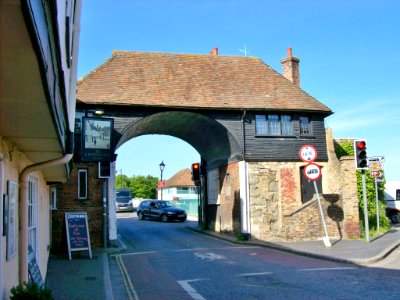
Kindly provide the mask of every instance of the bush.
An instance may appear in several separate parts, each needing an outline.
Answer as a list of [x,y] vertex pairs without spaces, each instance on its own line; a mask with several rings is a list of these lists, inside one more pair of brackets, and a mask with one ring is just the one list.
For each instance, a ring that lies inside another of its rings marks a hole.
[[41,288],[36,284],[32,282],[28,283],[24,283],[12,288],[11,291],[10,300],[28,300],[26,299],[33,300],[54,300],[53,296],[51,295],[51,291],[47,288]]

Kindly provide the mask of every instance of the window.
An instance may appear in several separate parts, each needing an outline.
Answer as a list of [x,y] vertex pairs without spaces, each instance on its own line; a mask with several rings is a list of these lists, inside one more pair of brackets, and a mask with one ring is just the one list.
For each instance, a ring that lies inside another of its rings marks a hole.
[[11,260],[17,253],[18,231],[17,213],[18,209],[18,184],[13,181],[8,181],[8,187],[7,191],[8,199],[8,218],[7,241],[7,247],[6,252],[7,260]]
[[267,134],[267,123],[266,116],[264,115],[256,115],[256,134],[259,135],[263,135]]
[[271,135],[280,135],[280,127],[279,116],[277,115],[268,115],[268,134]]
[[299,118],[300,130],[300,135],[307,135],[311,134],[310,122],[308,117],[302,116]]
[[56,204],[57,197],[56,196],[56,187],[52,187],[50,190],[50,208],[51,210],[55,210],[57,209]]
[[396,189],[396,200],[400,200],[400,189]]
[[293,130],[292,117],[289,115],[283,115],[271,114],[267,116],[265,115],[256,115],[256,135],[271,135],[275,136],[280,135],[293,135]]
[[283,115],[282,114],[281,119],[282,135],[293,135],[293,130],[292,119],[290,115]]
[[86,199],[88,198],[87,191],[87,169],[79,169],[78,172],[78,199]]
[[28,245],[30,245],[36,255],[37,261],[39,257],[38,254],[38,241],[37,243],[38,237],[38,179],[29,175],[28,184]]

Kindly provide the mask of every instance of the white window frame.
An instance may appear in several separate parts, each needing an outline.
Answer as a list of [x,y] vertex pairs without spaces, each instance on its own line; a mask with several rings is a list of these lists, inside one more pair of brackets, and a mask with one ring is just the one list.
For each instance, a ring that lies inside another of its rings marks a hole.
[[56,187],[52,187],[50,190],[50,209],[53,210],[57,210],[57,191]]
[[32,248],[36,256],[37,261],[39,261],[38,241],[39,231],[39,189],[38,178],[29,175],[28,180],[28,243]]
[[7,220],[8,224],[7,233],[7,253],[6,251],[7,260],[10,260],[17,255],[18,229],[18,184],[15,182],[10,180],[7,182],[8,210],[8,216]]
[[[89,170],[81,168],[83,169],[78,169],[78,190],[78,199],[83,200],[89,199],[88,198],[88,171]],[[83,184],[85,185],[84,194],[83,196],[81,193],[81,185]],[[81,182],[81,177],[82,173],[84,176],[84,182]]]

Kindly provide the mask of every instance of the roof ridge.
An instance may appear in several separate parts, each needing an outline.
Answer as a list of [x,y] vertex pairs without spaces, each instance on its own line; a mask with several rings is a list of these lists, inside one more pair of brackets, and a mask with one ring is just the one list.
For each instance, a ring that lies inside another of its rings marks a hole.
[[168,52],[150,51],[146,51],[126,50],[112,50],[112,56],[123,55],[135,54],[154,55],[176,56],[193,56],[210,57],[214,58],[223,57],[232,58],[253,59],[261,60],[260,58],[251,56],[231,55],[213,55],[205,53],[174,53]]

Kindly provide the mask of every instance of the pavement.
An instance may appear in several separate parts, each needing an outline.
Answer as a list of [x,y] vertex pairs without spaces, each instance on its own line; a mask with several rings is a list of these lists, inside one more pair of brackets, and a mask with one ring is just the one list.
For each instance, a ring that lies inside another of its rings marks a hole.
[[[118,240],[117,246],[113,248],[98,248],[92,249],[92,258],[85,252],[74,254],[72,260],[68,260],[67,255],[50,255],[46,281],[46,286],[51,290],[53,297],[57,300],[79,300],[94,299],[98,300],[131,299],[138,299],[136,295],[126,295],[124,286],[129,286],[130,282],[127,281],[126,270],[118,262],[118,253],[122,253],[126,248],[122,241]],[[266,242],[254,240],[238,241],[233,237],[206,230],[202,230],[196,226],[187,226],[191,230],[235,243],[257,245],[315,258],[360,265],[366,265],[374,263],[383,259],[400,246],[400,225],[395,225],[389,231],[367,242],[363,240],[330,240],[331,246],[327,248],[322,240],[298,242],[284,242],[280,241]]]

